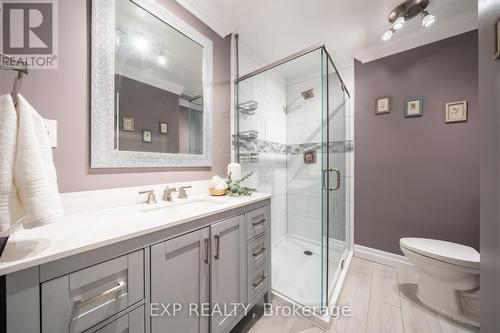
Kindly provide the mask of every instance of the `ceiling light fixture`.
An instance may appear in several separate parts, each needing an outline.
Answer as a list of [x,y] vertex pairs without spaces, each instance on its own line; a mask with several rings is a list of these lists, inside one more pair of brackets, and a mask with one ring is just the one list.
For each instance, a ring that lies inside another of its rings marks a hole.
[[400,16],[400,17],[397,18],[393,25],[393,29],[395,30],[399,30],[402,29],[405,23],[405,18]]
[[428,27],[432,25],[435,22],[436,18],[435,16],[426,11],[423,11],[421,15],[422,17],[422,25],[427,28]]
[[392,28],[388,31],[385,32],[382,36],[382,40],[389,41],[393,36],[395,32],[403,28],[406,22],[420,15],[421,17],[423,27],[428,27],[436,21],[436,17],[428,12],[426,9],[431,1],[429,0],[407,0],[393,9],[389,14],[388,21],[392,24]]
[[382,40],[386,42],[387,42],[393,37],[395,30],[393,29],[391,29],[387,31],[382,35]]

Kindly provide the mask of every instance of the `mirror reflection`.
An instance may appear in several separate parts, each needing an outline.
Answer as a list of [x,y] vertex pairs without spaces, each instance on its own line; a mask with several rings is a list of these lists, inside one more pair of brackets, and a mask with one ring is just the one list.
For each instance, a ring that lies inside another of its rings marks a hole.
[[203,47],[180,32],[129,0],[116,0],[115,51],[115,125],[116,149],[124,151],[158,152],[188,154],[203,154],[203,114],[204,110],[202,77],[203,71]]

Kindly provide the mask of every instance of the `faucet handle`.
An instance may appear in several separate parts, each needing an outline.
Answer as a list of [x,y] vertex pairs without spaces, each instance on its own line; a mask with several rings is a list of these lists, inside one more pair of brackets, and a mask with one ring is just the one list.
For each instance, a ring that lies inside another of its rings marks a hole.
[[146,202],[148,204],[153,204],[157,203],[156,197],[154,191],[155,190],[146,190],[148,191],[143,191],[139,192],[140,195],[144,194],[148,194],[148,198]]
[[179,192],[178,198],[181,199],[185,199],[187,198],[187,194],[185,190],[186,189],[192,188],[192,186],[182,186],[178,188]]
[[172,195],[172,192],[176,192],[178,190],[175,188],[171,188],[168,186],[167,186],[164,191],[163,201],[173,201]]

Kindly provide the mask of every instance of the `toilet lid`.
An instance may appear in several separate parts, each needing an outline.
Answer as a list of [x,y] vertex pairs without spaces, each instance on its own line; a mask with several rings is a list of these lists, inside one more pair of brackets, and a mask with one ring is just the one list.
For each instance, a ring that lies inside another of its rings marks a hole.
[[438,240],[421,238],[403,238],[399,241],[401,246],[411,251],[436,259],[441,261],[466,267],[479,269],[480,263],[480,254],[474,248],[467,246],[450,242]]

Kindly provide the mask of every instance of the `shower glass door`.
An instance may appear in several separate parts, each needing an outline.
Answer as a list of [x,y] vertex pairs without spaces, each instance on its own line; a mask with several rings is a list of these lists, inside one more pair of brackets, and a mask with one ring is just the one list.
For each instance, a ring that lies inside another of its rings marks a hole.
[[326,263],[327,273],[325,289],[327,299],[326,304],[330,303],[330,298],[339,279],[340,274],[344,268],[349,248],[349,206],[350,184],[348,174],[349,170],[348,163],[348,155],[351,151],[351,146],[347,136],[348,123],[349,119],[346,114],[349,106],[349,98],[345,87],[330,57],[326,52],[324,58],[326,65],[324,69],[326,78],[325,94],[326,98],[326,109],[323,115],[326,128],[324,141],[326,154],[323,162],[324,182],[323,190],[324,204],[327,208],[323,215],[325,232],[323,241],[326,245]]
[[[271,202],[272,276],[272,289],[277,295],[302,305],[315,307],[316,311],[330,304],[331,289],[336,285],[348,242],[348,219],[346,205],[348,193],[346,178],[346,98],[341,81],[326,50],[320,46],[289,57],[239,78],[236,83],[235,131],[233,137],[236,160],[240,163],[244,174],[252,172],[252,176],[246,181],[246,185],[274,195]],[[241,60],[250,61],[243,56]]]

